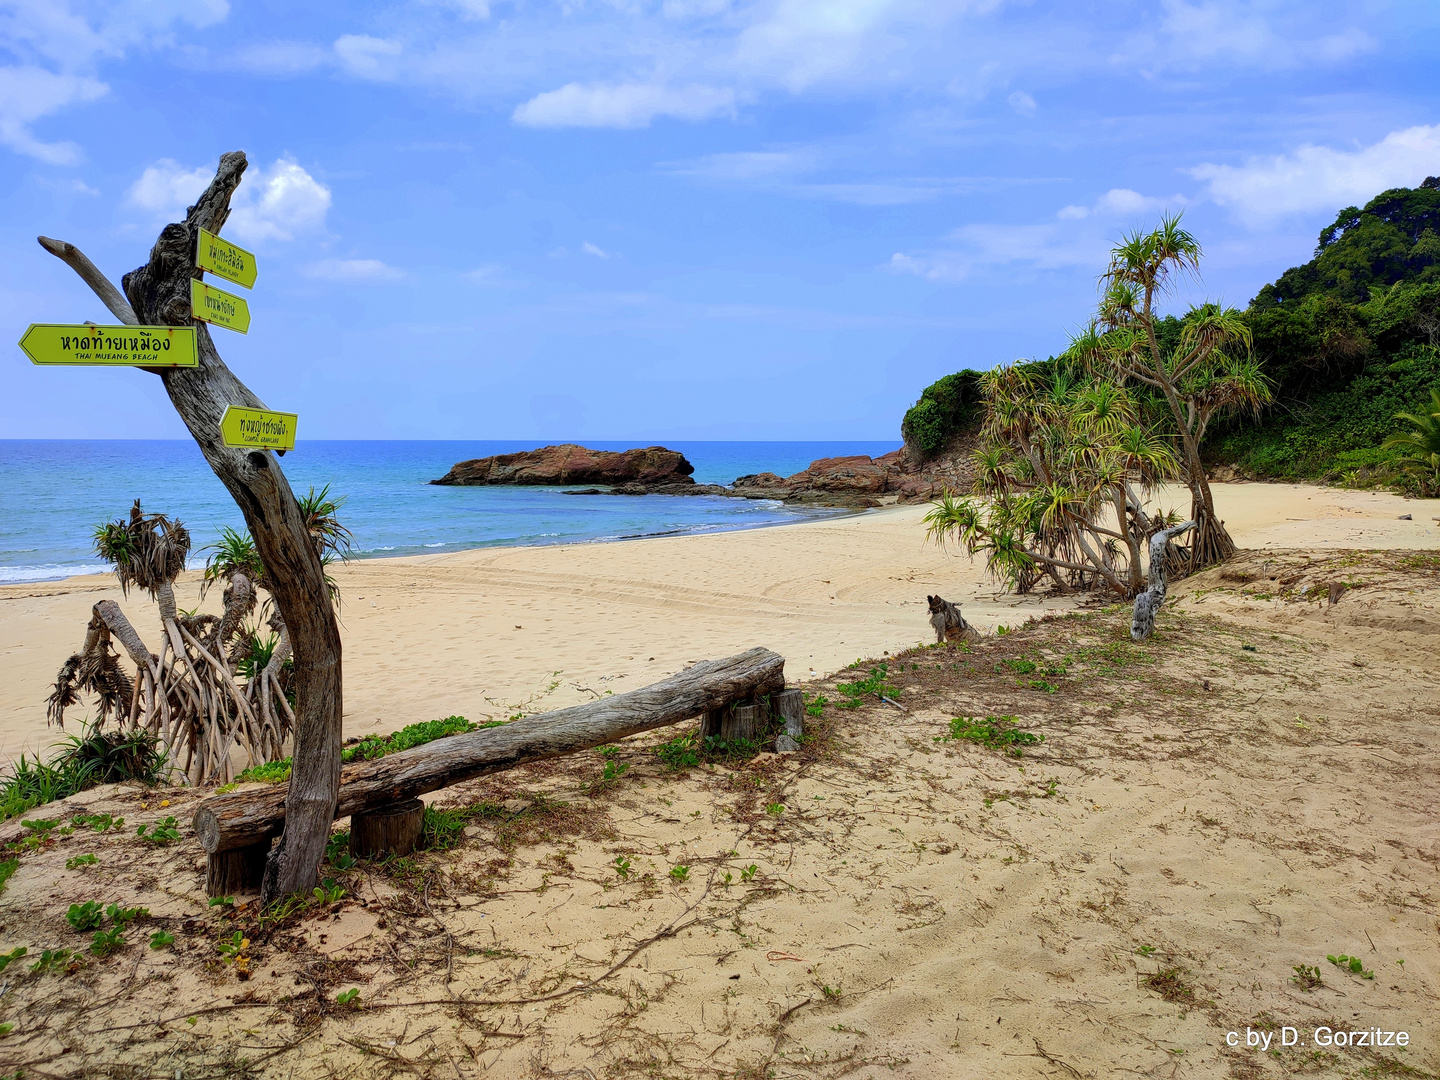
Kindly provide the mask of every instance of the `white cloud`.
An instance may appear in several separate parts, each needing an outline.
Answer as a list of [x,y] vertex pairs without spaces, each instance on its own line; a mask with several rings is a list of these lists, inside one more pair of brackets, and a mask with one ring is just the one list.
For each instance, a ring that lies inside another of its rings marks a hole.
[[241,47],[232,59],[247,70],[262,74],[282,77],[303,74],[323,67],[334,60],[333,51],[308,42],[284,40],[273,40],[254,43]]
[[171,159],[162,159],[145,169],[127,193],[127,203],[146,212],[149,217],[158,222],[170,222],[182,219],[188,207],[205,189],[214,175],[214,171],[201,168],[188,170]]
[[1375,144],[1350,151],[1306,144],[1291,154],[1251,158],[1242,166],[1203,164],[1188,171],[1196,178],[1207,182],[1206,196],[1254,225],[1293,213],[1331,211],[1348,204],[1362,204],[1384,189],[1400,186],[1410,187],[1440,171],[1440,124],[1394,131]]
[[1080,220],[1091,217],[1108,218],[1129,218],[1144,214],[1153,215],[1177,208],[1183,208],[1189,201],[1185,196],[1178,194],[1165,198],[1145,196],[1131,189],[1114,188],[1101,195],[1092,206],[1070,205],[1059,210],[1056,216],[1062,220]]
[[511,284],[508,279],[505,267],[497,263],[491,263],[482,265],[460,275],[466,280],[478,285],[493,286]]
[[281,158],[268,169],[247,174],[233,198],[229,227],[237,238],[252,242],[267,240],[292,240],[296,234],[318,231],[323,228],[326,215],[331,204],[331,192],[293,160]]
[[794,176],[809,172],[820,164],[822,155],[813,146],[779,150],[731,152],[708,155],[689,161],[665,163],[662,168],[674,175],[685,176],[720,182],[744,182]]
[[302,272],[311,279],[343,283],[375,283],[397,280],[403,277],[403,272],[375,259],[328,259],[309,264]]
[[[292,159],[280,158],[267,170],[251,166],[234,195],[227,224],[228,234],[239,240],[252,243],[274,240],[291,240],[298,234],[322,230],[331,201],[331,192]],[[187,169],[171,159],[162,159],[144,171],[127,193],[128,204],[144,211],[155,222],[181,221],[186,211],[213,178],[213,169],[202,167]]]
[[648,126],[656,117],[672,117],[685,120],[697,120],[734,113],[735,95],[733,90],[695,84],[679,87],[642,83],[584,85],[571,83],[558,89],[539,94],[514,109],[513,118],[519,124],[535,127],[597,127],[636,128]]
[[1289,15],[1275,6],[1229,0],[1204,0],[1195,4],[1180,0],[1162,0],[1161,34],[1168,39],[1170,60],[1195,64],[1220,62],[1273,69],[1317,62],[1333,63],[1376,48],[1376,42],[1357,27],[1346,27],[1332,33],[1313,35],[1317,12],[1308,5],[1300,5]]
[[351,74],[369,79],[386,79],[393,78],[396,66],[393,61],[403,53],[403,46],[400,42],[363,35],[344,35],[335,41],[333,48],[343,67]]
[[584,241],[581,247],[581,252],[603,259],[609,259],[611,255],[596,245],[588,241]]
[[[1031,181],[1015,177],[877,176],[853,175],[871,169],[876,159],[872,146],[813,145],[713,154],[686,161],[661,163],[660,167],[668,173],[719,185],[752,187],[798,198],[815,199],[866,206],[890,206],[911,205],[943,197],[1006,188]],[[829,174],[825,179],[816,178],[817,174]],[[843,180],[835,174],[845,172]]]
[[933,281],[956,282],[965,280],[978,271],[1001,266],[1012,266],[1029,270],[1055,270],[1076,267],[1102,268],[1109,248],[1105,240],[1096,230],[1080,232],[1053,224],[1016,225],[975,224],[962,227],[950,236],[956,246],[916,255],[896,253],[886,265],[893,272],[913,274]]
[[81,149],[72,142],[48,142],[34,136],[31,125],[67,107],[95,100],[109,91],[105,83],[95,77],[98,61],[119,57],[132,47],[163,48],[174,45],[172,28],[176,23],[201,28],[223,19],[229,11],[227,0],[122,0],[92,7],[95,13],[73,9],[65,0],[8,0],[0,6],[0,52],[16,57],[17,63],[0,67],[0,144],[48,164],[67,165],[80,161]]
[[1011,108],[1018,114],[1024,116],[1033,116],[1037,109],[1037,104],[1034,98],[1026,92],[1017,90],[1008,96],[1007,101]]
[[68,106],[94,100],[109,91],[104,83],[83,76],[55,74],[38,66],[0,68],[0,142],[18,152],[52,165],[74,164],[81,156],[80,148],[71,141],[46,142],[37,138],[29,128],[32,123]]
[[488,0],[421,0],[424,3],[453,10],[463,18],[467,20],[477,21],[489,19],[490,14],[490,5]]

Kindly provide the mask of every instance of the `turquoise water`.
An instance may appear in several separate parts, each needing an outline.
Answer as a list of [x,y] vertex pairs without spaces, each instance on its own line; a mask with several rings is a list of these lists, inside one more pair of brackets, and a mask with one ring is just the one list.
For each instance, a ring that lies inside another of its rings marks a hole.
[[[845,512],[785,506],[777,502],[698,496],[565,496],[559,488],[436,487],[429,484],[458,461],[545,445],[511,441],[301,441],[280,463],[297,492],[330,483],[332,493],[346,496],[341,519],[355,534],[355,553],[361,557],[433,553],[483,547],[617,540],[644,536],[709,532],[783,524]],[[216,538],[222,526],[243,527],[241,514],[192,441],[46,441],[0,440],[0,583],[47,580],[106,569],[91,553],[91,534],[98,523],[122,516],[136,497],[146,509],[181,519],[193,534],[193,554]],[[727,484],[740,475],[766,471],[788,476],[818,458],[855,454],[879,455],[898,448],[898,442],[669,442],[693,463],[696,482]],[[588,442],[592,448],[622,450],[642,443]]]

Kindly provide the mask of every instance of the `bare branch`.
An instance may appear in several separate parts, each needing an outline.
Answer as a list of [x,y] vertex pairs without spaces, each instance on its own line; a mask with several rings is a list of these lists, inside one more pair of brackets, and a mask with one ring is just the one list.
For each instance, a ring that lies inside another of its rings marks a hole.
[[36,239],[43,248],[72,267],[112,313],[125,325],[139,325],[139,320],[131,306],[119,289],[73,244],[41,236]]

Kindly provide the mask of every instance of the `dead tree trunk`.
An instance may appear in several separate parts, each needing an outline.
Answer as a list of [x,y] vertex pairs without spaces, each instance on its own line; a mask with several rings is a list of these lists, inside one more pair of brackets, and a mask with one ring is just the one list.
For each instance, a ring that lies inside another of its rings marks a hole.
[[73,267],[122,323],[196,327],[199,366],[157,370],[173,403],[211,467],[240,507],[267,571],[271,591],[287,627],[295,657],[296,716],[292,778],[286,793],[285,833],[268,857],[262,896],[265,902],[287,893],[310,889],[316,882],[338,796],[342,713],[341,640],[321,565],[291,489],[272,452],[225,447],[220,434],[221,418],[229,405],[263,409],[263,403],[223,364],[205,323],[191,319],[190,280],[201,275],[194,262],[200,228],[218,234],[229,216],[230,201],[247,165],[243,152],[223,154],[215,177],[182,222],[165,226],[153,248],[148,263],[123,277],[124,298],[75,246],[40,237],[41,245]]
[[[734,702],[778,691],[784,687],[784,658],[766,649],[758,648],[724,659],[703,662],[652,686],[488,729],[453,736],[344,769],[334,817],[362,814],[482,775],[529,762],[581,751],[664,725],[678,723]],[[202,802],[194,815],[194,831],[210,855],[259,843],[282,830],[292,831],[286,820],[289,803],[283,783],[264,791],[246,791],[216,796]],[[318,834],[322,851],[329,836],[329,820]]]

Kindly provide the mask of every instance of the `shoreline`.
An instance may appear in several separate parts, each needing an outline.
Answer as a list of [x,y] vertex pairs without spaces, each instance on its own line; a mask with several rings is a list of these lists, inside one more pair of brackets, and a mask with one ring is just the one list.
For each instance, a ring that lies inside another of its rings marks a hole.
[[[702,536],[780,528],[854,516],[893,507],[857,507],[795,506],[797,518],[789,521],[769,521],[728,525],[685,527],[657,532],[575,539],[541,540],[529,543],[505,541],[453,548],[447,551],[436,551],[436,555],[451,555],[474,551],[482,551],[591,545],[688,536]],[[0,579],[0,589],[17,586],[62,583],[68,581],[112,575],[114,570],[97,568],[93,571],[56,576],[10,580]],[[349,562],[428,557],[426,552],[417,551],[394,553],[377,550],[350,555]],[[204,560],[194,560],[192,555],[192,562],[187,567],[186,574],[203,571]],[[752,501],[787,506],[781,499]],[[693,498],[697,496],[676,496],[663,495],[660,497]],[[645,497],[626,495],[615,498],[634,498]],[[443,542],[435,547],[450,547]]]
[[[932,640],[925,597],[934,592],[961,605],[967,618],[985,632],[1076,606],[1075,598],[1008,595],[986,577],[983,562],[926,542],[921,520],[929,504],[919,503],[794,522],[787,528],[761,527],[632,540],[496,547],[358,559],[336,567],[345,663],[345,736],[390,732],[414,722],[459,714],[478,720],[557,708],[653,683],[691,662],[765,645],[787,657],[787,679],[808,683],[866,656],[877,656]],[[45,727],[44,701],[59,665],[81,645],[93,603],[114,598],[147,641],[153,640],[154,605],[135,589],[125,598],[111,575],[86,574],[55,581],[0,585],[0,655],[10,676],[0,691],[0,760],[40,749],[64,733]],[[1440,549],[1440,500],[1406,500],[1397,495],[1293,485],[1214,484],[1218,506],[1240,548],[1256,549]],[[182,608],[197,603],[199,573],[187,570],[176,585]],[[201,609],[218,609],[219,593],[213,589]],[[76,730],[86,710],[77,706],[69,730]],[[1181,493],[1161,491],[1157,500],[1168,505]]]

